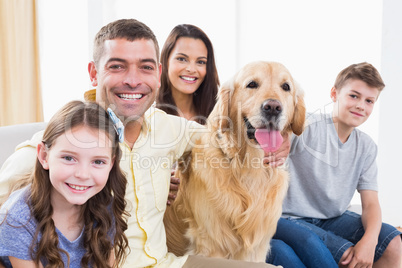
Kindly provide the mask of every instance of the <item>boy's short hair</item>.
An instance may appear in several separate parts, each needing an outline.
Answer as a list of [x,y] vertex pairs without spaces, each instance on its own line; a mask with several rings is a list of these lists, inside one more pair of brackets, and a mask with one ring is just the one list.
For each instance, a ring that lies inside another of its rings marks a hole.
[[135,19],[121,19],[110,23],[102,27],[96,35],[94,40],[93,57],[94,62],[96,67],[97,66],[103,53],[104,47],[104,42],[107,40],[112,40],[121,38],[129,41],[133,41],[143,39],[148,40],[152,40],[154,43],[157,59],[159,63],[159,47],[158,42],[154,33],[148,26],[141,22]]
[[355,79],[360,80],[366,83],[370,87],[377,88],[381,92],[385,85],[382,79],[380,74],[374,66],[366,62],[360,63],[351,65],[342,70],[338,75],[335,81],[334,87],[339,90],[344,86],[349,79]]

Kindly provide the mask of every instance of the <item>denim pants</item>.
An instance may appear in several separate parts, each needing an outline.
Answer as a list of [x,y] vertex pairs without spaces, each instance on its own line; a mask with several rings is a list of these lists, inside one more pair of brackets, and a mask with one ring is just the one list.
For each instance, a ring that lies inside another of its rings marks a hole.
[[[364,228],[361,219],[361,215],[350,211],[345,211],[341,216],[329,219],[301,218],[289,220],[302,227],[313,232],[319,236],[331,253],[337,264],[344,253],[350,246],[354,246],[361,239],[364,234]],[[374,258],[374,262],[378,260],[382,255],[392,239],[401,234],[396,228],[386,223],[382,223]]]
[[329,268],[338,266],[331,254],[331,253],[321,239],[313,232],[301,226],[292,220],[281,218],[278,222],[277,230],[271,243],[271,251],[267,258],[267,262],[277,265],[281,265],[284,267],[297,267],[320,268],[324,267]]

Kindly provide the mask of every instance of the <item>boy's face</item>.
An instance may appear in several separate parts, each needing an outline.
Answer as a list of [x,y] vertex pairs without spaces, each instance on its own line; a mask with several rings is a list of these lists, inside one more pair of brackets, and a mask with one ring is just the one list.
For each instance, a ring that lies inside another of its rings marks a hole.
[[340,123],[348,127],[354,128],[359,126],[367,120],[371,114],[375,103],[379,95],[379,90],[376,88],[370,87],[364,82],[360,80],[356,79],[350,79],[341,89],[331,88],[331,99],[335,102],[334,107],[333,115],[337,118],[338,123]]

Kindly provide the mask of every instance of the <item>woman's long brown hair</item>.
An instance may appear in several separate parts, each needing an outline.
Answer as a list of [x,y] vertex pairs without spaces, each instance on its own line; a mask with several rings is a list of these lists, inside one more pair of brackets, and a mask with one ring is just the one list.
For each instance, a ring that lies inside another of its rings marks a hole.
[[[125,260],[128,241],[124,233],[127,228],[127,219],[128,214],[125,210],[126,202],[124,198],[127,181],[119,166],[121,151],[119,147],[118,136],[106,111],[95,103],[86,103],[79,101],[72,101],[57,112],[49,122],[43,136],[43,142],[49,149],[56,139],[65,132],[79,126],[86,126],[100,131],[104,131],[113,143],[112,156],[116,159],[110,172],[108,180],[104,188],[97,194],[91,198],[83,205],[82,216],[85,225],[83,235],[86,252],[81,262],[81,267],[108,267],[113,249],[115,262],[114,267],[118,267]],[[47,263],[46,267],[65,267],[60,254],[66,254],[68,258],[68,253],[58,248],[58,238],[52,218],[53,210],[50,200],[51,186],[48,170],[43,169],[41,163],[37,160],[34,172],[32,176],[31,194],[29,198],[29,204],[32,214],[38,222],[36,233],[31,246],[31,254],[35,263],[39,265],[41,259],[45,259]],[[42,234],[38,245],[36,241],[39,234]],[[111,242],[111,234],[115,236]]]
[[214,52],[212,44],[207,35],[199,28],[193,25],[187,24],[182,24],[176,26],[171,32],[164,44],[161,54],[162,73],[161,76],[161,87],[160,87],[156,102],[156,106],[169,114],[179,115],[175,102],[172,95],[172,86],[168,74],[168,62],[171,52],[175,46],[177,41],[181,37],[188,37],[201,40],[205,45],[207,49],[207,60],[206,75],[204,80],[194,94],[193,101],[197,115],[197,122],[204,124],[206,123],[206,119],[212,110],[216,102],[216,98],[219,86],[219,80],[215,60]]

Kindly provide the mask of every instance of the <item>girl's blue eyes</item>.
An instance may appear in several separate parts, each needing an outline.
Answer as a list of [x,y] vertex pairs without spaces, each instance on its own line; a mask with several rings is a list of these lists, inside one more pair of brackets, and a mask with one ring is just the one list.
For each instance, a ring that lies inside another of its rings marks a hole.
[[106,162],[101,160],[96,160],[93,162],[97,165],[107,164],[106,163]]
[[[102,165],[106,164],[106,161],[102,160],[95,160],[92,162],[96,165]],[[67,161],[67,162],[71,162],[75,160],[74,159],[72,156],[64,156],[61,158]]]
[[73,159],[73,157],[69,156],[65,156],[62,158],[68,161],[72,161]]

